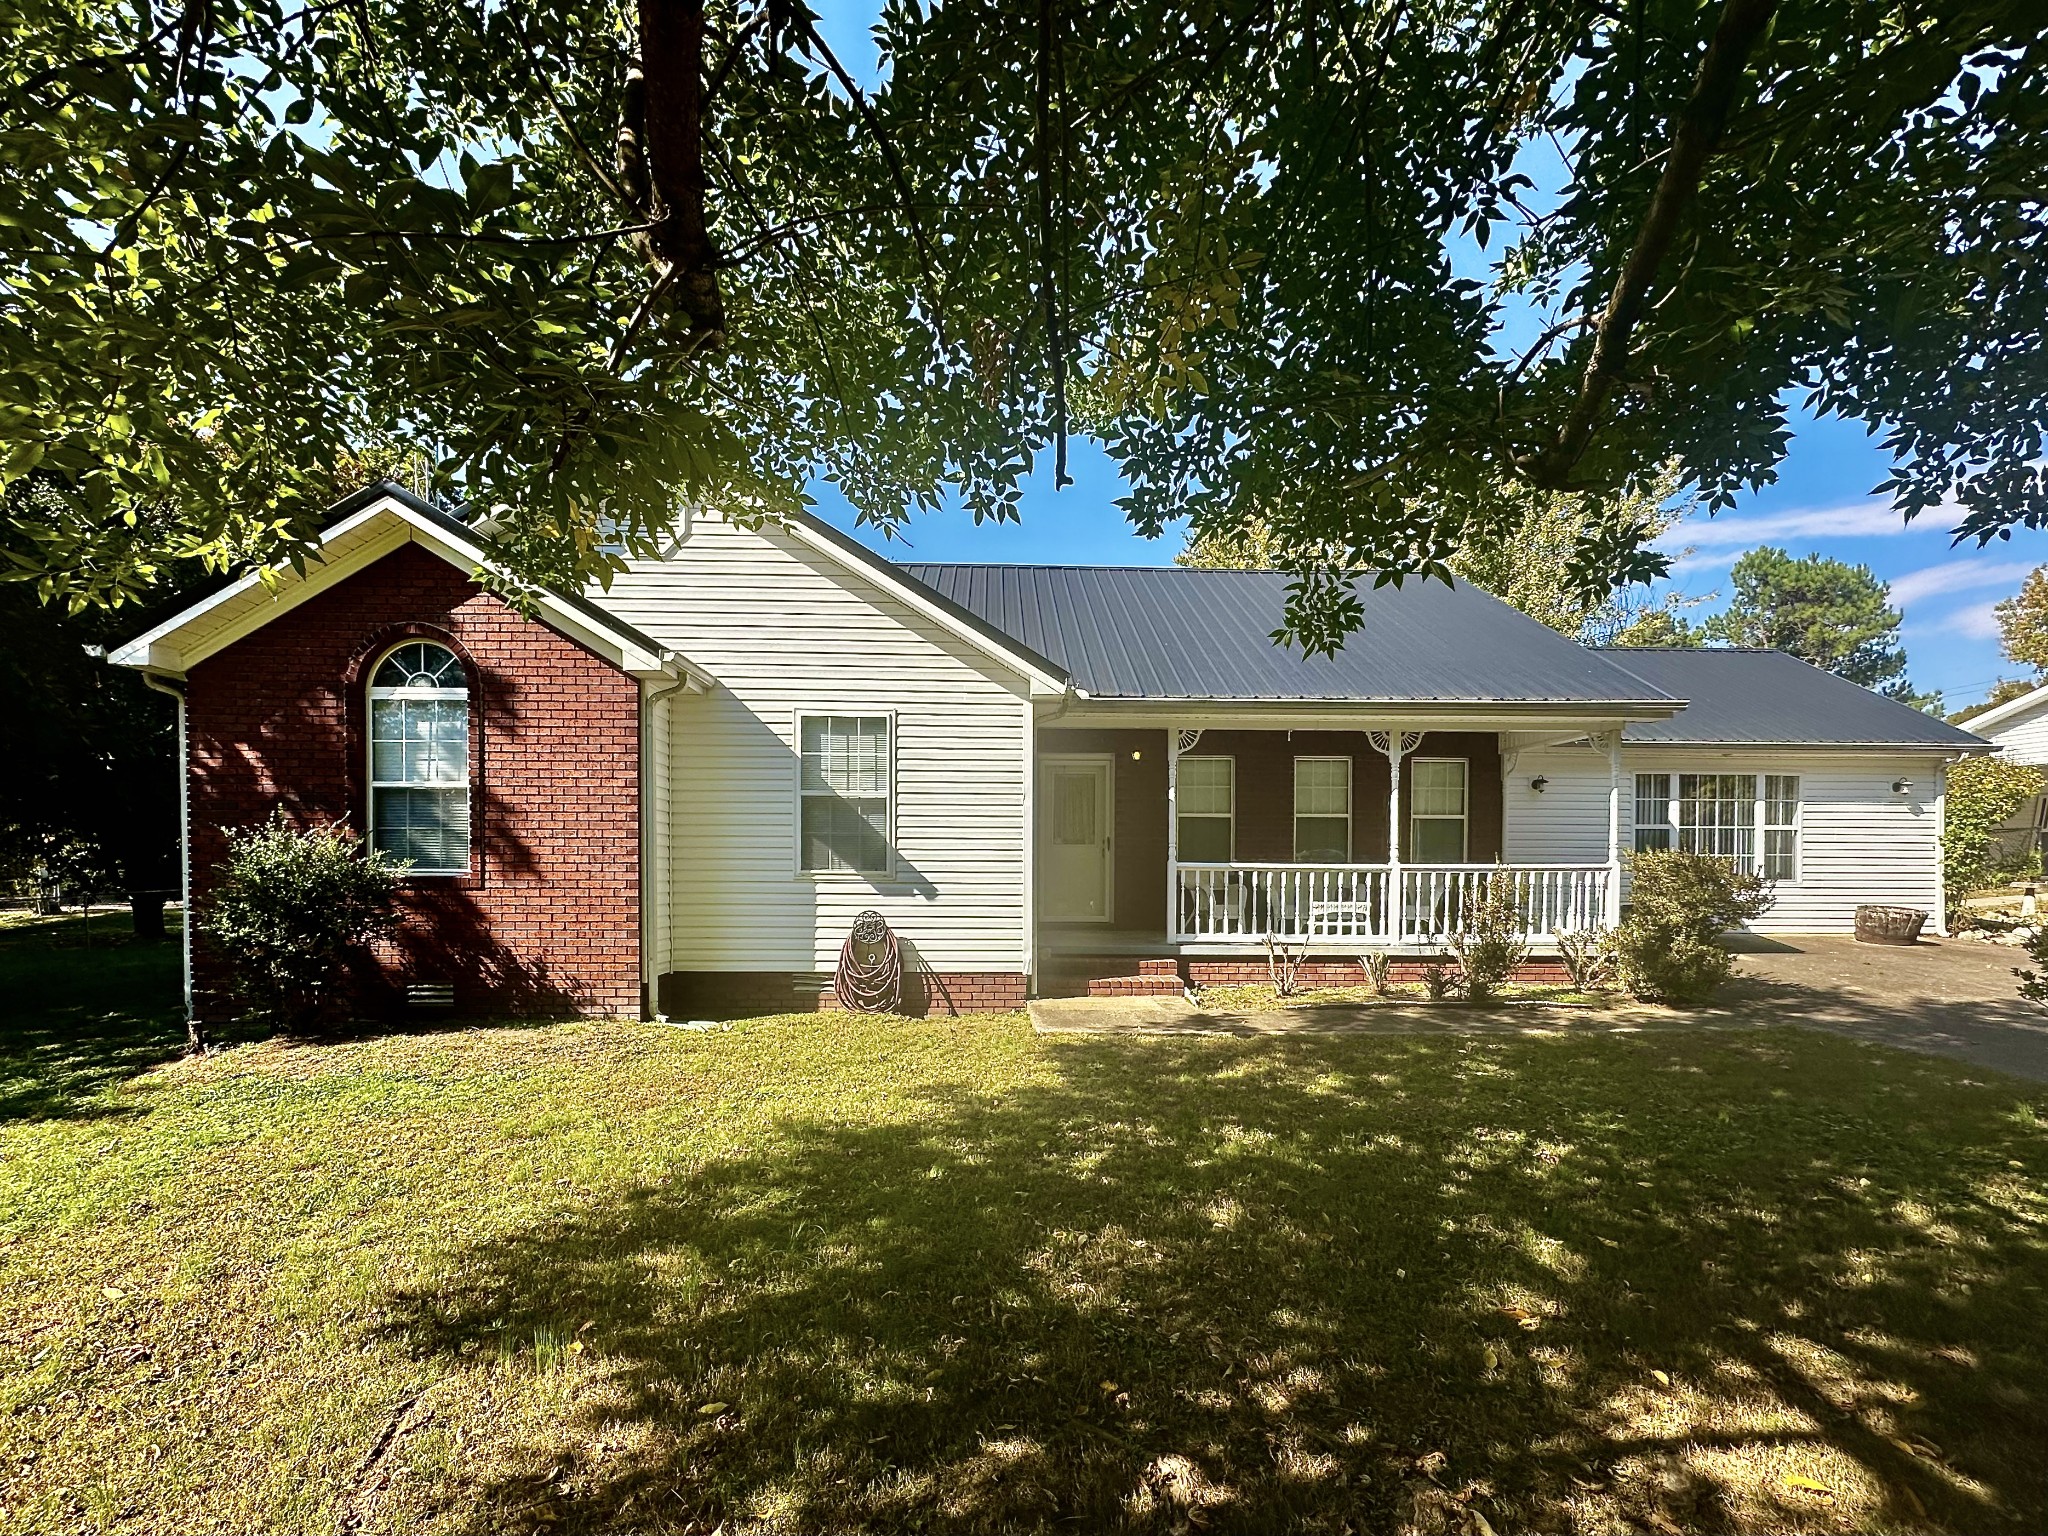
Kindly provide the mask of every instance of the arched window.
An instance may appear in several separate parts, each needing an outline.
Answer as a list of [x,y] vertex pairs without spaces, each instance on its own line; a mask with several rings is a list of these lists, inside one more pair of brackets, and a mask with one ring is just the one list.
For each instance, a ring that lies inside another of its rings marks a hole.
[[445,646],[415,640],[398,645],[373,669],[369,691],[370,759],[369,818],[373,846],[397,858],[411,860],[413,874],[467,874],[470,866],[469,699],[466,675],[458,658]]

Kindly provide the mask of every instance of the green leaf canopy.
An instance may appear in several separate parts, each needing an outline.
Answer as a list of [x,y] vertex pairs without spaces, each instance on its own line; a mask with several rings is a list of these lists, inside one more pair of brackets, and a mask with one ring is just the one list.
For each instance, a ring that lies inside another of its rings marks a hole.
[[[624,553],[654,547],[686,499],[769,518],[799,506],[821,474],[885,526],[956,491],[974,517],[1013,517],[1021,475],[1073,427],[1103,439],[1131,487],[1121,509],[1144,532],[1191,513],[1199,534],[1261,519],[1291,546],[1341,552],[1300,576],[1289,626],[1309,645],[1334,644],[1353,617],[1337,569],[1437,573],[1490,486],[1621,493],[1671,458],[1710,507],[1771,478],[1798,397],[1886,432],[1899,510],[1947,516],[1965,537],[2048,523],[2042,165],[2048,165],[2042,6],[2014,1],[1741,0],[1508,6],[1489,0],[893,2],[878,23],[884,82],[863,92],[797,0],[641,0],[626,6],[196,0],[172,10],[88,0],[0,0],[0,476],[45,476],[68,510],[0,530],[9,572],[84,602],[134,593],[168,560],[245,564],[303,548],[341,455],[391,440],[429,448],[437,490],[499,510],[504,557],[534,580],[606,580]],[[1594,582],[1642,578],[1659,558],[1620,536],[1589,541],[1580,564]],[[1564,169],[1540,189],[1525,170],[1542,153]]]

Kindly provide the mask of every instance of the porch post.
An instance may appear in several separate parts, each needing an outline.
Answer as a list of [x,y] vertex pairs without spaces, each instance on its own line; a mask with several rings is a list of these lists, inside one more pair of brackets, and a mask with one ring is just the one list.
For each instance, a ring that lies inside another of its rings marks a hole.
[[1610,774],[1609,797],[1608,878],[1605,903],[1604,922],[1610,929],[1621,922],[1621,846],[1622,730],[1617,728],[1605,734],[1604,741],[1608,755]]
[[1420,733],[1410,733],[1397,729],[1367,731],[1368,740],[1388,758],[1390,774],[1387,808],[1388,828],[1387,879],[1387,928],[1389,937],[1397,941],[1404,936],[1405,911],[1400,852],[1400,775],[1403,758],[1420,740]]
[[1166,731],[1166,876],[1165,937],[1170,944],[1178,942],[1180,930],[1177,805],[1177,781],[1181,728],[1176,724],[1170,724]]

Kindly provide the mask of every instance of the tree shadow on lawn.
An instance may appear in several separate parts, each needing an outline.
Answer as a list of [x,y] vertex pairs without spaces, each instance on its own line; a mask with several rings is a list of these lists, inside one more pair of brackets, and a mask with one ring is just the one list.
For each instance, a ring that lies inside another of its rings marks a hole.
[[386,1300],[396,1336],[437,1366],[447,1415],[517,1341],[581,1339],[586,1365],[566,1403],[491,1402],[493,1451],[412,1469],[421,1515],[469,1532],[726,1529],[999,1531],[1043,1527],[1334,1531],[2039,1529],[2044,1519],[2044,1125],[2016,1083],[1970,1084],[1939,1065],[1786,1031],[1612,1040],[1088,1040],[1055,1043],[1049,1080],[999,1097],[966,1084],[931,1088],[912,1124],[782,1123],[776,1140],[468,1251],[444,1282]]
[[92,919],[93,944],[86,947],[79,918],[28,921],[0,930],[0,1123],[35,1119],[108,1117],[140,1112],[105,1100],[105,1090],[179,1054],[184,1046],[179,951],[175,928],[166,942],[134,943],[126,915],[101,914]]

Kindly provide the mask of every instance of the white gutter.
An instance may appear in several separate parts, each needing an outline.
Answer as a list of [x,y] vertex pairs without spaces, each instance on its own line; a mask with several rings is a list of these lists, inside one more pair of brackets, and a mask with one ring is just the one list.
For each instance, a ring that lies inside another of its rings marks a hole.
[[[658,992],[659,975],[655,969],[654,930],[652,912],[654,823],[652,813],[652,747],[656,707],[692,684],[692,676],[686,672],[669,685],[651,693],[642,690],[639,778],[640,817],[639,898],[640,921],[641,1015],[643,1019],[659,1019]],[[655,878],[667,879],[664,869]],[[664,901],[663,918],[668,917]]]
[[177,706],[177,752],[181,912],[181,961],[184,1009],[188,1048],[195,1051],[204,1048],[197,1022],[193,959],[193,920],[189,792],[189,758],[186,693],[183,686],[146,671],[141,674],[146,685],[175,699]]

